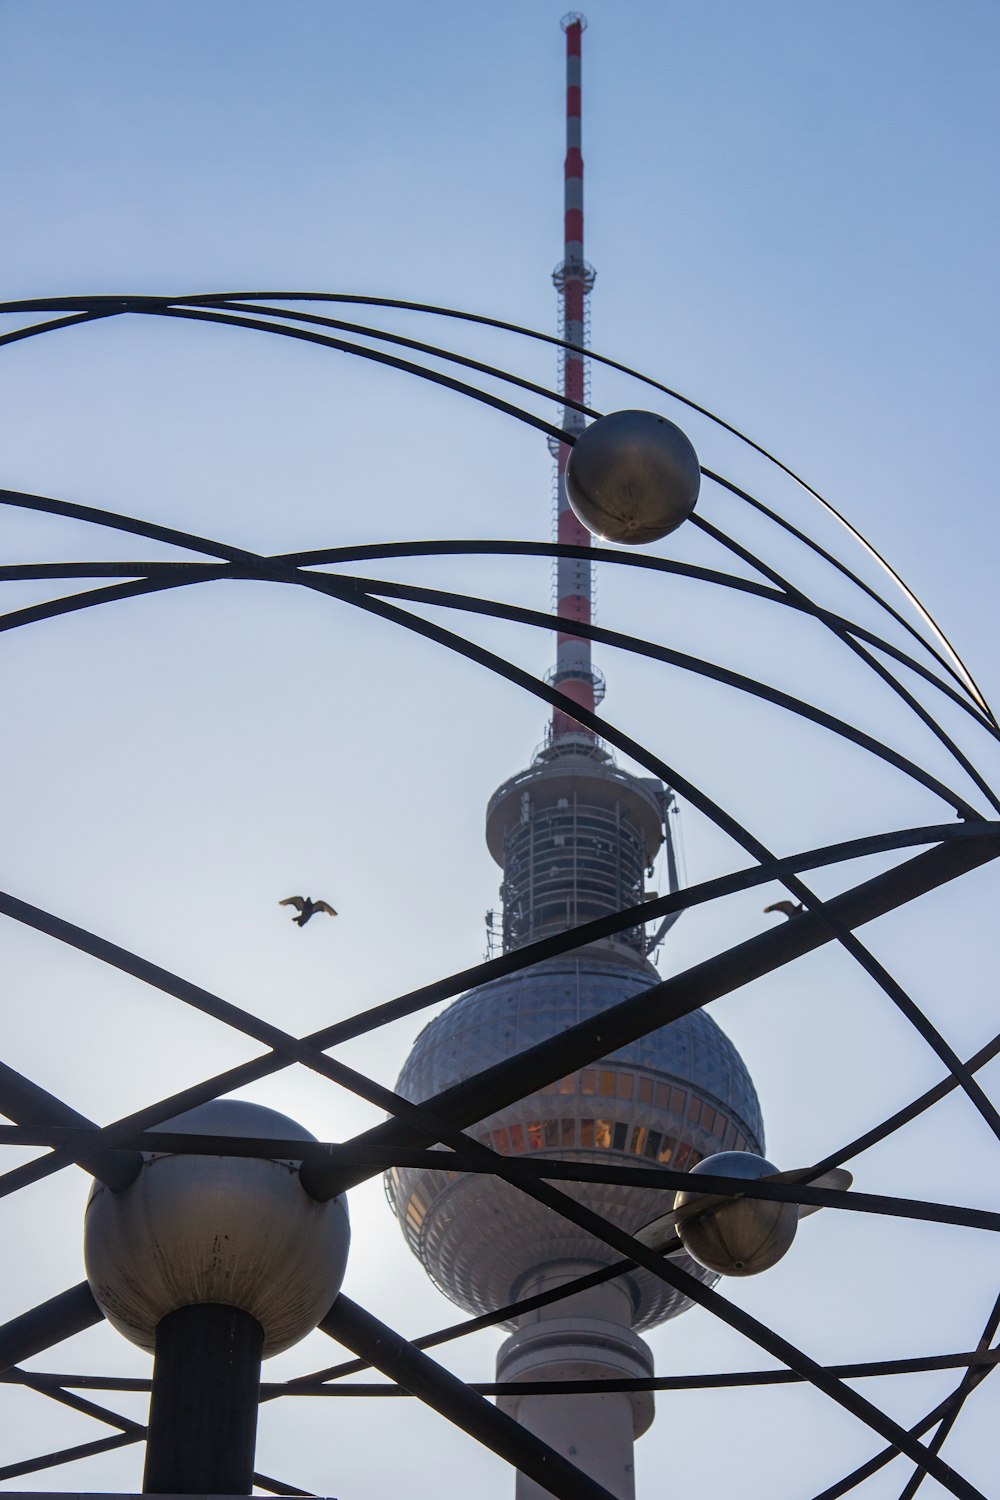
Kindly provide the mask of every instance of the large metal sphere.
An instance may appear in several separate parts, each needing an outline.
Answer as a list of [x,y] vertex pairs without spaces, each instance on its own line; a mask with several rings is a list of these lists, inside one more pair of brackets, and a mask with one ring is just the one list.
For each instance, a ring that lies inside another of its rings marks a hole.
[[[84,1240],[86,1272],[94,1297],[111,1324],[129,1340],[152,1353],[158,1322],[171,1311],[203,1302],[241,1308],[257,1319],[264,1331],[264,1357],[283,1351],[314,1329],[333,1303],[345,1273],[350,1234],[346,1202],[339,1197],[323,1204],[310,1198],[301,1185],[297,1162],[201,1155],[149,1154],[133,1184],[117,1193],[96,1181],[87,1204]],[[159,1126],[163,1131],[310,1141],[315,1138],[294,1121],[270,1109],[243,1101],[215,1100]]]
[[[768,1269],[779,1261],[790,1247],[797,1229],[798,1211],[795,1204],[746,1198],[727,1200],[678,1225],[677,1232],[687,1252],[702,1265],[723,1275],[738,1276],[755,1275]],[[755,1180],[776,1172],[777,1168],[757,1154],[737,1151],[720,1153],[704,1159],[690,1170],[692,1176],[704,1173]],[[684,1189],[676,1194],[675,1210],[695,1201],[703,1195]]]
[[689,439],[676,425],[656,413],[629,409],[604,415],[583,431],[570,452],[565,475],[567,498],[578,518],[592,532],[606,540],[635,546],[655,541],[675,530],[693,511],[701,485],[698,457]]

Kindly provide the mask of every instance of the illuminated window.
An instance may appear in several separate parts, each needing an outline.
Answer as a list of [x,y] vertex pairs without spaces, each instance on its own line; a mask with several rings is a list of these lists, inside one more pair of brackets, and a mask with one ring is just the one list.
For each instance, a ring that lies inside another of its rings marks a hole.
[[676,1142],[671,1137],[664,1137],[657,1159],[660,1163],[669,1164],[676,1146]]
[[418,1192],[414,1192],[411,1196],[406,1212],[406,1219],[415,1232],[419,1230],[426,1215],[428,1205]]
[[506,1128],[501,1127],[493,1131],[493,1145],[495,1150],[501,1154],[509,1154],[509,1145],[508,1136]]
[[596,1091],[596,1075],[594,1069],[586,1069],[581,1071],[580,1075],[581,1085],[581,1093],[585,1095],[593,1095]]
[[564,1095],[571,1094],[575,1094],[577,1090],[577,1074],[571,1074],[559,1081],[558,1092]]
[[510,1138],[512,1150],[516,1153],[522,1153],[526,1150],[523,1127],[519,1124],[513,1124],[510,1128]]
[[554,1119],[546,1119],[543,1123],[544,1143],[547,1148],[557,1148],[559,1144],[559,1122]]
[[595,1123],[595,1144],[598,1148],[605,1149],[610,1149],[611,1145],[612,1127],[611,1122],[606,1120],[598,1119]]
[[651,1104],[653,1099],[653,1081],[646,1077],[640,1077],[639,1082],[639,1103]]
[[614,1097],[616,1090],[616,1075],[612,1070],[602,1069],[599,1075],[599,1091],[602,1096]]
[[657,1082],[655,1086],[655,1103],[657,1107],[668,1111],[670,1107],[670,1088],[665,1084]]
[[563,1149],[572,1148],[575,1144],[575,1120],[571,1119],[565,1119],[561,1121],[561,1145]]
[[642,1153],[647,1133],[647,1127],[637,1126],[633,1128],[630,1143],[630,1149],[632,1153],[637,1155]]
[[686,1144],[682,1142],[677,1145],[676,1155],[673,1164],[677,1170],[682,1171],[687,1170],[688,1165],[691,1155],[690,1147]]
[[541,1148],[542,1144],[542,1127],[541,1122],[530,1122],[527,1127],[527,1131],[529,1146],[531,1150],[536,1150]]
[[617,1151],[625,1151],[627,1146],[628,1125],[623,1122],[618,1122],[614,1124],[613,1133],[613,1148]]
[[581,1127],[581,1147],[593,1148],[594,1144],[594,1120],[592,1119],[582,1119],[580,1123]]
[[633,1098],[634,1081],[634,1075],[627,1073],[619,1073],[617,1076],[617,1097],[621,1099],[630,1100]]

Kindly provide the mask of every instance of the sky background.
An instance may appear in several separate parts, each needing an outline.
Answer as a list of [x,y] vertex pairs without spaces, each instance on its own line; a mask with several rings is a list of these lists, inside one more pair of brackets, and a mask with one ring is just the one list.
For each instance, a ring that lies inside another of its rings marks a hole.
[[[996,640],[996,58],[1000,13],[990,0],[590,2],[584,48],[584,147],[594,347],[655,376],[748,432],[812,482],[884,552],[942,623],[991,700],[1000,698]],[[116,604],[3,636],[2,885],[300,1034],[478,961],[499,877],[481,839],[485,800],[543,738],[543,705],[424,642],[307,591],[231,582]],[[560,5],[154,0],[0,0],[0,136],[6,213],[0,247],[1,296],[312,289],[412,298],[555,331],[551,268],[561,256],[564,60]],[[264,552],[420,537],[549,537],[552,468],[542,435],[475,403],[360,360],[261,334],[137,317],[49,335],[0,349],[0,485],[122,511]],[[950,817],[937,798],[808,726],[674,670],[603,649],[607,716],[713,795],[777,852]],[[995,1250],[984,1233],[826,1213],[810,1220],[781,1267],[724,1291],[822,1361],[891,1357],[974,1347],[995,1295]],[[941,1068],[884,998],[839,954],[825,951],[712,1007],[757,1081],[773,1161],[787,1168],[831,1151],[937,1080]],[[259,1049],[166,998],[12,923],[4,922],[5,1059],[91,1117],[105,1122],[254,1054]],[[597,585],[600,622],[718,660],[840,713],[972,794],[941,748],[839,648],[783,610],[683,582],[604,566]],[[814,1495],[881,1447],[878,1439],[816,1392],[666,1394],[635,1454],[639,1497],[670,1487],[719,1496],[752,1472],[774,1500]],[[257,1467],[321,1495],[510,1496],[514,1478],[496,1458],[411,1401],[296,1401],[264,1411]],[[994,1035],[996,874],[984,870],[864,935],[964,1057]],[[854,1167],[860,1188],[994,1207],[996,1141],[955,1096]],[[11,1317],[80,1279],[85,1175],[67,1171],[0,1204],[0,1317]],[[455,1319],[411,1258],[375,1180],[350,1196],[355,1239],[346,1290],[410,1337]],[[705,463],[763,496],[882,587],[881,575],[796,486],[706,422],[620,376],[593,371],[596,407],[655,406],[684,425]],[[707,485],[698,509],[825,602],[904,642],[901,631],[734,499]],[[172,550],[65,521],[8,510],[0,519],[3,561],[178,557]],[[550,570],[542,560],[434,560],[366,569],[545,608]],[[659,1373],[767,1366],[767,1357],[697,1311],[650,1334]],[[0,1465],[104,1434],[88,1420],[14,1386],[4,1390]],[[329,1140],[350,1136],[378,1116],[331,1085],[294,1068],[251,1091]],[[665,975],[764,928],[761,891],[683,917],[658,962]],[[439,320],[370,317],[553,384],[551,350]],[[996,1389],[975,1394],[944,1454],[987,1493],[995,1493]],[[149,1361],[104,1326],[32,1362],[38,1368],[147,1374]],[[138,1448],[13,1481],[15,1489],[138,1490]],[[685,872],[692,882],[745,865],[745,856],[690,808],[683,809]],[[412,1017],[337,1054],[391,1086],[420,1026]],[[955,1385],[949,1373],[864,1386],[896,1418],[912,1423]],[[555,654],[540,632],[468,619],[456,626],[539,674]],[[490,1380],[498,1335],[482,1334],[443,1356],[464,1378]],[[295,890],[328,898],[342,914],[298,932],[275,903]],[[272,1379],[333,1363],[337,1348],[319,1334],[264,1368]],[[750,574],[690,527],[653,550]],[[995,780],[997,750],[957,711],[941,718]],[[65,585],[3,584],[3,610],[67,592]],[[825,895],[882,867],[872,860],[814,879]],[[907,1468],[898,1461],[858,1493],[898,1496]],[[142,1401],[114,1395],[108,1403],[140,1416]]]

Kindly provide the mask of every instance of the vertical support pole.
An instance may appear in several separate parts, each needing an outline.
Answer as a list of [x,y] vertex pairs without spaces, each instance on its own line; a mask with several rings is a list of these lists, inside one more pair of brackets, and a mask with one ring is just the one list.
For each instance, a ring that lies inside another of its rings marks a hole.
[[257,1320],[242,1310],[214,1303],[184,1307],[165,1316],[157,1328],[143,1493],[219,1495],[249,1494],[252,1489],[263,1332]]

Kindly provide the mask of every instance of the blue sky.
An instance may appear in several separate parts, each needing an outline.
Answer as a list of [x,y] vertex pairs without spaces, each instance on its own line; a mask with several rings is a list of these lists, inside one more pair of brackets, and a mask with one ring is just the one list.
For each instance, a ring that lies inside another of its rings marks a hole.
[[[591,2],[584,58],[584,146],[594,346],[660,378],[749,432],[818,485],[888,556],[941,620],[992,700],[1000,699],[996,650],[996,57],[1000,16],[992,3]],[[540,741],[545,711],[395,632],[291,591],[245,583],[133,602],[5,637],[7,887],[301,1031],[476,961],[498,877],[480,838],[485,799]],[[555,329],[550,270],[561,254],[562,8],[546,2],[401,4],[6,0],[0,7],[0,141],[4,164],[3,296],[289,288],[413,297]],[[548,536],[550,465],[541,437],[470,403],[343,356],[243,332],[120,319],[0,350],[4,485],[105,506],[266,550],[418,536]],[[814,736],[667,671],[604,652],[608,715],[687,771],[782,850],[933,817],[936,802]],[[843,961],[828,955],[715,1009],[758,1079],[772,1151],[783,1167],[832,1145],[937,1079],[937,1066]],[[814,1218],[786,1265],[738,1295],[820,1357],[852,1358],[970,1346],[986,1316],[993,1252],[967,1232],[850,1224]],[[6,1053],[14,1065],[102,1120],[248,1055],[223,1031],[28,934],[3,929],[4,965],[16,997]],[[677,586],[666,593],[601,570],[600,620],[715,657],[853,717],[942,771],[946,763],[836,652],[768,615]],[[400,1482],[396,1450],[415,1443],[489,1500],[512,1491],[502,1466],[406,1403],[303,1403],[262,1425],[259,1464],[308,1488],[359,1500]],[[734,1454],[716,1456],[720,1494],[745,1438],[763,1465],[772,1422],[794,1435],[793,1459],[770,1482],[774,1496],[812,1494],[875,1449],[867,1434],[809,1392],[661,1398],[656,1426],[637,1448],[640,1496],[671,1475],[704,1493],[704,1434],[731,1427]],[[990,950],[995,876],[936,898],[932,915],[880,926],[879,950],[965,1055],[995,1029]],[[957,1101],[863,1165],[865,1187],[990,1204],[986,1131]],[[65,1175],[0,1208],[18,1272],[2,1288],[6,1316],[77,1280],[84,1178]],[[410,1334],[450,1320],[452,1309],[424,1284],[375,1185],[358,1193],[353,1291]],[[153,546],[17,514],[3,517],[0,550],[10,560],[156,556]],[[705,423],[666,405],[711,463],[842,549],[842,539],[798,492]],[[660,1370],[758,1365],[756,1353],[692,1313],[653,1335]],[[545,564],[436,563],[397,572],[545,607]],[[90,1424],[12,1390],[0,1462],[92,1436]],[[257,1095],[333,1139],[371,1119],[371,1113],[292,1073]],[[663,973],[760,928],[759,899],[678,923]],[[721,495],[705,493],[706,515],[763,548],[837,606],[847,597]],[[418,331],[551,382],[550,353],[459,327]],[[135,1452],[18,1480],[35,1488],[138,1488]],[[986,1487],[997,1395],[985,1387],[947,1451]],[[98,1330],[38,1367],[146,1368],[109,1330]],[[731,846],[688,810],[684,842],[692,880],[743,863]],[[391,1084],[417,1027],[406,1023],[344,1054]],[[340,909],[338,923],[297,933],[274,903],[304,882]],[[901,1419],[932,1405],[949,1381],[917,1376],[877,1396]],[[468,627],[539,672],[553,653],[529,631]],[[635,385],[595,371],[595,406],[656,404]],[[453,1353],[462,1374],[489,1379],[496,1339]],[[686,531],[663,554],[728,566]],[[282,1369],[329,1362],[320,1336]],[[861,1493],[896,1496],[904,1480],[892,1470]],[[47,589],[5,584],[10,609]],[[441,1493],[430,1474],[410,1474],[414,1497]]]

